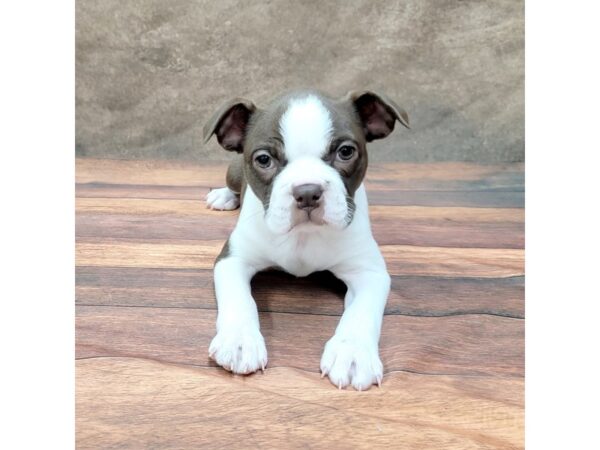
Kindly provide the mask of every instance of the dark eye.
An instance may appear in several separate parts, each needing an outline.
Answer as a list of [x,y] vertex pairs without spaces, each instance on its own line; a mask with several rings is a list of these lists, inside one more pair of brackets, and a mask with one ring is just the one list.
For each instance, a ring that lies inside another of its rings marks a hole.
[[272,159],[270,155],[266,153],[259,153],[254,159],[258,166],[264,169],[269,168],[272,164]]
[[337,151],[338,158],[344,161],[350,160],[353,156],[355,151],[355,147],[348,145],[342,145]]

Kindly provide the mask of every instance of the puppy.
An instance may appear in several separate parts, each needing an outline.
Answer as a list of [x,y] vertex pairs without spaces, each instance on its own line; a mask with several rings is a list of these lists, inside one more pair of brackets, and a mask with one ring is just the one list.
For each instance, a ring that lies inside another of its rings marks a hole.
[[368,161],[366,143],[390,135],[397,120],[408,129],[409,123],[407,113],[389,98],[371,91],[353,92],[341,99],[333,99],[315,91],[296,91],[279,96],[264,109],[259,109],[250,101],[238,98],[225,103],[213,116],[203,129],[206,142],[214,135],[225,150],[238,153],[227,172],[227,187],[213,190],[207,195],[207,207],[220,210],[232,210],[242,205],[238,222],[216,261],[214,268],[215,289],[218,307],[217,332],[209,347],[209,354],[219,365],[235,373],[249,374],[267,366],[267,351],[260,330],[257,308],[250,289],[250,281],[257,272],[270,268],[277,268],[299,277],[318,271],[329,270],[347,285],[343,314],[334,335],[325,345],[320,364],[321,373],[340,389],[351,384],[358,391],[382,382],[383,367],[377,351],[383,314],[390,288],[390,281],[385,262],[371,233],[366,192],[363,183]]

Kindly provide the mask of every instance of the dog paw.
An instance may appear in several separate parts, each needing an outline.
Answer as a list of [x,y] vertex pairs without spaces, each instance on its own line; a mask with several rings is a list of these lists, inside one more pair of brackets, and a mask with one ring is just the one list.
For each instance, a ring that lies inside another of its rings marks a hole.
[[243,329],[234,328],[219,331],[213,339],[209,347],[209,357],[225,369],[238,374],[247,374],[255,372],[260,369],[264,370],[267,364],[267,352],[263,336],[258,329]]
[[207,207],[214,210],[234,210],[240,205],[239,196],[226,187],[223,188],[215,189],[212,190],[206,195]]
[[378,345],[369,339],[360,339],[356,337],[342,337],[334,336],[326,343],[320,365],[322,376],[327,375],[332,383],[341,390],[350,384],[358,391],[368,390],[374,383],[380,385],[383,377],[383,366],[378,354]]

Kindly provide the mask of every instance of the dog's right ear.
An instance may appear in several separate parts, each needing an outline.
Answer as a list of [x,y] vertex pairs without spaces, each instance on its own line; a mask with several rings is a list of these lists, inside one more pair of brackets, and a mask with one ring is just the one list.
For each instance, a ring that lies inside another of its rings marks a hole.
[[243,152],[243,143],[247,126],[251,116],[256,111],[256,107],[251,101],[240,98],[235,98],[224,104],[217,110],[203,128],[203,135],[205,144],[215,133],[220,146],[229,151]]

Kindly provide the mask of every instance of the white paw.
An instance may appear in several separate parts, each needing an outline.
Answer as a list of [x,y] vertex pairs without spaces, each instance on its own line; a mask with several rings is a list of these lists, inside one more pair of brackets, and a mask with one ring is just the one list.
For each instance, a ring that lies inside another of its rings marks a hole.
[[233,210],[237,208],[240,204],[239,200],[239,196],[229,189],[230,188],[225,187],[224,188],[214,189],[212,190],[206,195],[207,207],[214,210]]
[[331,382],[340,389],[344,388],[350,384],[358,391],[367,390],[374,384],[380,385],[383,377],[383,366],[378,354],[378,345],[367,338],[360,338],[355,336],[345,337],[334,336],[326,343],[321,362],[321,368],[322,376],[328,375]]
[[219,332],[213,339],[209,347],[209,356],[218,364],[227,370],[239,374],[246,374],[254,372],[260,369],[264,370],[267,364],[267,353],[264,339],[259,330],[254,328],[229,328]]

